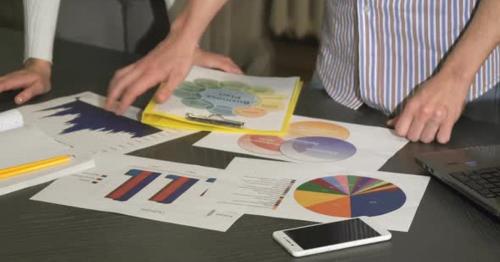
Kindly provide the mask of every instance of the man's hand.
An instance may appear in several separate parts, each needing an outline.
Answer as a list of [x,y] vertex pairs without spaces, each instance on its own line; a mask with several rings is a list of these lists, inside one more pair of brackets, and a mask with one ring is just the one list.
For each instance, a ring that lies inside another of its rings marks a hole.
[[466,97],[468,89],[467,81],[457,81],[457,78],[447,76],[438,73],[422,84],[418,89],[413,97],[409,98],[401,114],[388,121],[388,125],[394,127],[397,135],[405,137],[414,142],[420,141],[425,143],[429,143],[436,140],[440,143],[447,143],[450,139],[453,127],[460,116],[466,103]]
[[446,57],[439,72],[427,81],[419,88],[414,96],[409,99],[401,114],[387,123],[394,126],[397,134],[413,141],[421,141],[425,143],[430,143],[436,139],[441,143],[447,143],[450,139],[453,127],[463,110],[466,96],[473,80],[480,67],[490,54],[500,43],[500,15],[500,0],[483,0],[478,3],[473,16],[467,27]]
[[10,90],[21,89],[23,90],[15,97],[15,103],[19,105],[24,103],[36,96],[49,92],[51,88],[51,63],[38,59],[28,59],[25,64],[23,69],[11,73],[4,76],[0,77],[0,93]]

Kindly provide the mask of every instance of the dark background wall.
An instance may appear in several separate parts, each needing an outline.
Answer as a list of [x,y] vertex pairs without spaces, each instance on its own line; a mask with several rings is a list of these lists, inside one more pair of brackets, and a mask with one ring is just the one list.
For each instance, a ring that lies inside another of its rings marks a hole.
[[23,0],[0,0],[0,27],[5,27],[14,28],[19,30],[23,30]]
[[[275,53],[271,65],[274,69],[272,75],[281,76],[300,75],[305,81],[309,80],[314,69],[315,59],[318,46],[316,41],[289,39],[278,37],[272,37],[270,51]],[[23,30],[23,0],[0,0],[0,27],[12,28],[18,30]],[[1,34],[0,39],[2,39]]]

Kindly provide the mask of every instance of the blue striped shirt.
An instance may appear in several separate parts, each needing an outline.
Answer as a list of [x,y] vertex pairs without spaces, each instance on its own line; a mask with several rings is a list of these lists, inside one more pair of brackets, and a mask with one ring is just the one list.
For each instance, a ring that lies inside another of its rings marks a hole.
[[[350,108],[357,109],[364,103],[387,114],[392,114],[401,106],[406,97],[412,94],[414,88],[429,78],[437,69],[440,62],[457,40],[472,16],[477,0],[327,0],[325,18],[322,29],[322,39],[317,64],[317,73],[326,90],[333,99]],[[468,94],[467,100],[471,101],[480,96],[500,82],[500,45],[486,59],[477,73]]]

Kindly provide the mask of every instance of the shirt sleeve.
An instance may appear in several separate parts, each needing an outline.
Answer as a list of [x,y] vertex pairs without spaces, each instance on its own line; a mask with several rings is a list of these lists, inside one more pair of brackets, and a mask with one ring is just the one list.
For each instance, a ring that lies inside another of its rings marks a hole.
[[25,39],[25,60],[32,58],[42,59],[47,61],[52,62],[53,45],[56,28],[57,20],[60,4],[60,0],[24,0]]

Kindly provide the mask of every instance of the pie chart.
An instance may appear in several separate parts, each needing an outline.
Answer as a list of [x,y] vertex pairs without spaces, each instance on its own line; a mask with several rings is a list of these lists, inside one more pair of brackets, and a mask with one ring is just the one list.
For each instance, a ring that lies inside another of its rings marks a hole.
[[238,145],[242,148],[250,152],[258,154],[269,155],[281,155],[280,147],[284,140],[281,138],[276,136],[256,135],[242,135],[238,140]]
[[406,195],[401,189],[392,183],[377,179],[368,177],[345,175],[339,175],[320,178],[309,181],[302,184],[295,190],[294,197],[298,204],[307,209],[314,212],[329,216],[339,217],[378,216],[391,212],[400,208],[406,202]]
[[301,161],[312,162],[327,162],[344,160],[350,157],[356,153],[356,148],[351,143],[337,138],[317,136],[312,136],[308,137],[301,137],[285,141],[280,147],[281,153],[289,158]]

